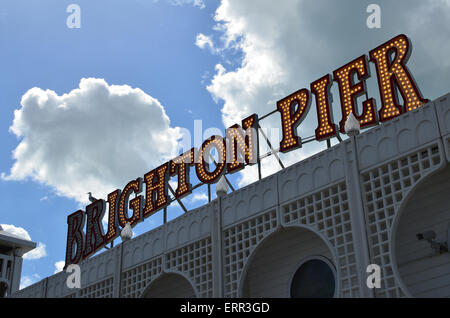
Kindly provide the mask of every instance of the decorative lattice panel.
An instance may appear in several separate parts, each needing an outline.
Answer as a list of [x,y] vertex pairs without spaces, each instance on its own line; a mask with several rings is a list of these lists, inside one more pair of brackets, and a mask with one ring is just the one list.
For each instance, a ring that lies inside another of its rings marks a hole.
[[112,298],[113,296],[113,278],[111,277],[107,279],[100,282],[98,282],[87,287],[81,289],[80,292],[79,297],[84,298]]
[[163,258],[159,257],[147,262],[137,266],[131,269],[122,272],[121,279],[121,297],[134,298],[142,297],[141,296],[145,289],[153,278],[159,275],[162,271],[162,259]]
[[238,297],[238,287],[243,268],[247,261],[254,247],[269,233],[277,227],[277,219],[276,210],[273,210],[228,228],[223,231],[224,249],[225,262],[224,266],[225,276],[225,280],[224,284],[225,290],[225,297]]
[[187,275],[195,285],[197,289],[199,297],[212,297],[213,289],[212,252],[211,238],[208,237],[190,244],[170,252],[166,256],[168,270],[175,270],[183,273]]
[[378,297],[404,297],[403,293],[397,283],[394,276],[390,254],[390,234],[393,220],[402,201],[405,195],[419,179],[433,170],[438,168],[442,160],[438,145],[433,145],[426,148],[388,163],[366,172],[362,172],[362,180],[363,184],[367,228],[371,253],[371,262],[380,266],[382,270],[381,277],[381,288],[374,291]]
[[335,249],[335,253],[338,258],[338,262],[337,267],[340,274],[340,287],[342,297],[356,297],[360,296],[358,280],[358,276],[351,224],[349,207],[345,182],[341,182],[319,191],[303,197],[297,200],[284,205],[282,209],[282,213],[283,223],[287,225],[296,224],[300,224],[309,226],[324,234]]

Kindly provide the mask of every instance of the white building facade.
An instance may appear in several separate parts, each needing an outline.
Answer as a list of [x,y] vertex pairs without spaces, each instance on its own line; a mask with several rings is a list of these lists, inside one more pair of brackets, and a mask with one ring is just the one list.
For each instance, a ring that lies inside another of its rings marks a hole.
[[[450,219],[450,93],[413,111],[409,112],[349,139],[263,179],[215,200],[164,225],[114,247],[81,263],[81,289],[69,289],[65,283],[69,273],[61,272],[17,292],[13,297],[298,297],[302,296],[361,297],[450,297],[450,255],[447,244]],[[380,288],[368,288],[367,279],[372,272],[366,272],[371,263],[380,267]]]
[[19,290],[23,259],[23,255],[36,247],[36,243],[13,234],[6,232],[0,225],[0,298],[10,296]]

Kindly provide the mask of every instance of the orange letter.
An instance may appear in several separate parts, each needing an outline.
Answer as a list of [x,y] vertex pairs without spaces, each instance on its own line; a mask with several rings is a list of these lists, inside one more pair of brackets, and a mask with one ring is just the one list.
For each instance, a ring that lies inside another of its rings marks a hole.
[[[419,90],[415,84],[412,76],[405,65],[411,53],[411,48],[409,40],[404,34],[401,34],[371,51],[370,52],[370,61],[374,62],[376,66],[379,90],[382,101],[382,107],[379,112],[379,120],[383,122],[391,119],[405,112],[413,110],[428,102],[428,100],[422,97]],[[403,107],[399,105],[396,87],[401,94],[404,102]],[[395,57],[391,57],[393,53]]]
[[[213,136],[206,141],[205,140],[200,149],[197,153],[195,166],[196,168],[196,173],[199,180],[204,183],[213,183],[221,176],[225,169],[226,149],[226,142],[222,137],[218,136]],[[219,159],[216,166],[215,170],[211,172],[208,169],[210,164],[204,159],[207,158],[209,162],[209,157],[212,147],[215,147],[217,150]]]
[[[361,128],[371,126],[377,124],[375,101],[373,98],[367,99],[363,102],[363,110],[360,116],[357,115],[357,110],[356,97],[363,95],[366,91],[366,85],[365,80],[370,76],[365,54],[333,72],[335,82],[338,82],[341,104],[342,118],[340,122],[340,132],[345,133],[345,123],[349,114],[353,113],[356,118],[360,123]],[[360,83],[354,84],[352,78],[355,72]]]
[[[254,127],[258,122],[258,118],[256,114],[253,114],[242,121],[242,127],[236,124],[228,128],[226,132],[228,144],[227,165],[227,172],[232,173],[244,168],[244,164],[240,158],[244,157],[244,162],[250,165],[257,163],[256,152],[255,134],[256,132]],[[242,155],[238,158],[238,154]]]
[[117,222],[116,218],[117,210],[117,200],[120,194],[120,190],[116,190],[109,194],[108,195],[109,210],[108,221],[108,230],[106,239],[105,244],[106,244],[113,240],[118,235],[117,230]]
[[128,183],[125,187],[120,195],[119,199],[118,214],[118,221],[119,225],[123,228],[126,224],[126,223],[130,223],[130,226],[133,226],[141,220],[141,211],[142,195],[137,196],[130,201],[129,205],[133,212],[132,216],[128,218],[128,202],[131,192],[134,192],[136,195],[141,192],[142,178],[137,178],[137,179]]
[[169,164],[170,168],[169,172],[170,176],[174,176],[178,171],[178,185],[175,193],[177,198],[180,198],[192,192],[190,180],[190,168],[194,163],[194,161],[196,150],[197,149],[193,148],[182,155],[178,157],[171,160]]
[[155,169],[145,174],[144,178],[146,185],[146,199],[144,211],[143,216],[145,218],[151,215],[159,209],[168,203],[167,187],[168,177],[168,162]]
[[[296,129],[303,120],[309,110],[310,104],[310,92],[306,89],[302,89],[294,93],[293,93],[277,102],[277,108],[281,115],[283,137],[280,143],[280,152],[287,152],[295,149],[301,146],[301,138],[297,136]],[[297,109],[294,111],[296,104]]]
[[316,130],[315,129],[316,140],[320,141],[326,139],[328,139],[336,135],[337,131],[336,126],[333,122],[331,109],[330,104],[329,90],[331,85],[331,76],[328,74],[323,77],[312,83],[311,84],[311,92],[315,95],[316,101],[316,105],[318,121],[318,126]]

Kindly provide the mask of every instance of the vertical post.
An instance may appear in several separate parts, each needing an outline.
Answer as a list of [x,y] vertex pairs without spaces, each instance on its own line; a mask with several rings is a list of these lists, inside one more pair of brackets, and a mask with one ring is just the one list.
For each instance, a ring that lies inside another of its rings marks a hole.
[[208,202],[211,202],[211,186],[212,185],[208,184]]
[[355,255],[357,259],[357,264],[358,276],[360,279],[360,283],[361,297],[374,297],[374,290],[369,290],[366,284],[366,269],[370,262],[370,251],[367,234],[365,215],[366,215],[363,200],[363,196],[361,191],[362,187],[359,171],[358,156],[355,136],[350,136],[350,142],[348,146],[344,144],[344,155],[346,159],[345,168],[348,198],[350,211],[350,216],[352,227],[353,237],[353,241],[355,245]]
[[48,283],[48,279],[49,279],[47,276],[44,280],[43,285],[43,298],[47,298]]
[[260,127],[258,122],[257,126],[258,125],[256,130],[256,134],[257,138],[256,139],[257,143],[256,148],[257,146],[257,156],[258,174],[258,180],[260,180],[262,179],[261,168],[260,150],[259,132],[259,129]]
[[114,253],[114,269],[113,290],[113,298],[120,298],[121,292],[121,274],[122,270],[123,250],[123,243],[122,243],[115,249],[117,250],[115,250],[110,251]]
[[163,214],[163,224],[166,224],[167,222],[167,207],[168,206],[164,207]]
[[218,195],[218,200],[214,203],[217,203],[210,207],[213,209],[211,227],[211,237],[213,249],[213,298],[223,298],[224,296],[223,284],[224,280],[223,257],[223,250],[222,227],[222,198]]
[[167,272],[168,268],[169,268],[167,258],[167,226],[164,226],[163,229],[163,235],[162,233],[163,241],[163,252],[161,257],[162,259],[162,267],[160,275],[161,274]]
[[[14,254],[12,258],[10,282],[10,288],[9,295],[11,295],[19,290],[20,286],[20,280],[22,268],[23,258],[22,259],[23,253],[22,249],[18,248],[14,249]],[[6,274],[6,270],[7,260],[4,261],[4,266],[5,270],[2,272]]]

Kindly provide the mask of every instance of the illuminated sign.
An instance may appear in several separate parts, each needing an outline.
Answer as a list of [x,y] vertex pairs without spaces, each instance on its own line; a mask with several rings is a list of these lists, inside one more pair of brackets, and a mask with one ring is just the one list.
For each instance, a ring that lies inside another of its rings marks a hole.
[[[282,138],[278,150],[285,153],[301,147],[302,141],[296,130],[306,116],[314,97],[317,113],[317,127],[315,131],[315,139],[319,141],[327,140],[344,132],[344,126],[347,118],[351,112],[359,122],[362,128],[372,126],[392,119],[404,113],[415,109],[428,102],[421,94],[406,66],[411,50],[409,39],[405,35],[401,34],[369,52],[369,60],[363,55],[334,71],[332,76],[327,74],[310,84],[310,89],[302,88],[278,101],[275,108],[281,115]],[[88,257],[116,238],[127,223],[133,226],[169,205],[168,184],[171,177],[177,176],[178,183],[173,195],[179,199],[191,193],[193,188],[190,182],[190,168],[194,167],[198,179],[205,184],[216,183],[223,174],[236,172],[248,165],[258,163],[258,116],[254,114],[226,129],[226,137],[214,136],[204,141],[199,149],[194,148],[130,182],[121,190],[112,191],[107,197],[108,207],[108,228],[105,234],[101,222],[106,211],[106,202],[100,199],[87,206],[86,211],[78,210],[67,217],[68,229],[65,266],[79,262]],[[382,108],[377,113],[375,99],[367,97],[366,80],[370,77],[368,61],[375,63]],[[337,82],[339,91],[342,117],[338,124],[333,120],[331,104],[330,91],[333,81]],[[214,168],[209,165],[212,148],[216,151],[218,159]],[[362,111],[358,113],[356,99],[365,94],[367,99],[362,102]],[[402,95],[403,105],[400,104],[398,93]],[[135,197],[130,200],[132,193]]]

